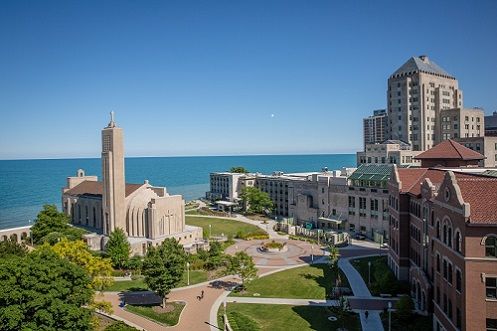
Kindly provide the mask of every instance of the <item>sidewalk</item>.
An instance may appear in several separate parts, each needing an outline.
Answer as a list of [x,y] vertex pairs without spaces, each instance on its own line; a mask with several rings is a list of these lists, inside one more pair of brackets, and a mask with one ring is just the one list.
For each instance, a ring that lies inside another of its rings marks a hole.
[[227,297],[225,302],[236,303],[244,303],[267,304],[279,304],[283,305],[304,306],[338,306],[338,300],[331,300],[309,299],[301,299],[279,298],[271,298],[249,297]]
[[[356,299],[374,299],[369,290],[364,281],[359,273],[350,263],[348,258],[341,258],[338,262],[339,267],[345,274],[347,278]],[[367,320],[363,310],[358,310],[360,317],[362,328],[363,331],[383,331],[384,329],[380,317],[379,313],[376,311],[370,311]]]

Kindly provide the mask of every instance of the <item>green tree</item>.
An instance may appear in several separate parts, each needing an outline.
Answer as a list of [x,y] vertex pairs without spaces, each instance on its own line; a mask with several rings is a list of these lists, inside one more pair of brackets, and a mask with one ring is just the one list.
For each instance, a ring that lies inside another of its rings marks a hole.
[[[112,277],[112,267],[110,259],[103,258],[93,254],[89,250],[86,244],[82,240],[70,241],[66,238],[63,238],[62,240],[50,248],[61,257],[64,258],[77,265],[83,267],[91,279],[91,286],[96,290],[101,291],[105,288],[112,285],[114,281]],[[48,248],[45,245],[44,248]]]
[[0,242],[0,258],[5,258],[11,256],[21,256],[21,257],[26,255],[28,251],[26,245],[23,243],[19,244],[14,240],[8,239]]
[[134,274],[140,274],[142,269],[143,263],[142,257],[135,255],[129,259],[128,266],[129,269],[133,271]]
[[0,320],[0,330],[45,330],[49,331],[68,330],[88,330],[91,326],[91,313],[90,309],[85,308],[92,300],[93,291],[90,286],[90,279],[82,268],[66,260],[61,258],[49,249],[40,249],[21,257],[14,256],[7,258],[0,259]]
[[39,213],[35,222],[31,229],[31,233],[34,243],[39,244],[47,241],[50,244],[54,244],[62,238],[66,237],[70,240],[74,240],[81,239],[81,236],[87,231],[69,225],[69,217],[63,213],[58,211],[56,205],[43,205],[43,209]]
[[340,257],[339,248],[334,245],[329,245],[328,248],[329,253],[328,258],[328,263],[331,269],[334,273],[337,273],[338,271],[338,261]]
[[246,187],[242,189],[240,197],[245,208],[248,212],[258,213],[262,213],[267,211],[272,210],[274,205],[268,193],[264,192],[259,189],[255,187]]
[[257,273],[258,269],[257,269],[253,260],[251,256],[246,253],[242,251],[243,252],[238,252],[233,256],[230,257],[228,269],[229,272],[239,276],[242,282],[242,289],[244,289],[245,285],[257,277]]
[[131,247],[124,232],[121,228],[116,228],[110,235],[108,241],[106,245],[106,251],[112,261],[113,266],[116,268],[123,269],[128,264],[131,251]]
[[411,317],[414,306],[412,299],[408,296],[403,296],[397,301],[396,306],[396,312],[395,312],[401,321],[406,321],[410,319]]
[[164,240],[160,246],[156,247],[151,246],[147,252],[143,262],[142,272],[145,276],[145,281],[146,285],[164,299],[161,307],[165,307],[166,299],[166,295],[181,281],[186,265],[186,255],[182,246],[173,238],[169,238]]
[[210,244],[210,249],[207,256],[207,260],[205,264],[205,268],[209,270],[212,270],[217,268],[223,264],[224,258],[224,254],[223,250],[222,245],[220,242],[216,241],[212,241]]
[[231,173],[241,173],[245,174],[248,173],[248,170],[245,168],[241,166],[236,166],[238,167],[232,167],[230,170]]

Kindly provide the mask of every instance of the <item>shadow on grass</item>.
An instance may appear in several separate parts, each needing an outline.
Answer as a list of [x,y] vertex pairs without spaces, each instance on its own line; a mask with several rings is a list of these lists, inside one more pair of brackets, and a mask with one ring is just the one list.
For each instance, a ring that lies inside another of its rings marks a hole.
[[300,276],[306,279],[311,279],[315,281],[319,286],[325,288],[325,298],[334,298],[333,288],[336,286],[348,287],[347,279],[343,276],[340,277],[340,281],[341,282],[337,283],[337,272],[333,271],[328,264],[317,264],[313,265],[310,265],[310,267],[323,270],[323,276],[318,275],[308,272],[299,274]]
[[348,330],[352,331],[355,330],[360,330],[360,323],[356,314],[347,314],[343,321],[337,321],[333,322],[328,320],[328,317],[334,316],[333,312],[327,307],[307,306],[295,306],[291,309],[302,318],[308,322],[310,329],[318,331],[324,331],[335,330],[339,328],[344,327]]

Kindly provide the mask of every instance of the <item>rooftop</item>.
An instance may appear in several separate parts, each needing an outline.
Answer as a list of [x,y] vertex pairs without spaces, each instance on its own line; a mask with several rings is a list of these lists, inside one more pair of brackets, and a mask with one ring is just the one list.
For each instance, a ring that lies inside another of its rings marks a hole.
[[450,140],[445,140],[440,143],[432,148],[414,157],[416,159],[422,160],[431,159],[436,159],[467,160],[481,160],[485,158],[483,155],[464,146],[458,143],[453,140],[449,139]]
[[[103,183],[100,181],[84,181],[64,193],[66,194],[75,196],[84,195],[103,195]],[[139,188],[145,184],[133,184],[125,183],[125,195],[126,197],[130,195]]]
[[412,57],[393,73],[391,77],[403,75],[410,75],[414,73],[420,72],[432,74],[449,78],[455,79],[455,77],[451,75],[434,62],[430,60],[427,56],[422,55],[418,57]]
[[469,222],[473,224],[497,224],[497,203],[489,203],[497,201],[497,178],[478,175],[471,175],[456,173],[455,176],[464,201],[470,204],[470,213]]
[[391,174],[392,165],[386,164],[361,164],[357,169],[357,170],[353,172],[349,179],[354,180],[373,180],[380,181],[389,179]]

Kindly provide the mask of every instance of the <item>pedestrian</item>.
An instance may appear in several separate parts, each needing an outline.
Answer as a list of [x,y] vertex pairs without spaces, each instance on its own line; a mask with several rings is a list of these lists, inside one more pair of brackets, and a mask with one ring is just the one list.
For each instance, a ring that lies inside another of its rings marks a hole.
[[201,296],[203,299],[204,295],[204,290],[202,290],[201,292]]
[[365,317],[367,321],[369,314],[368,310],[367,309],[365,312]]

